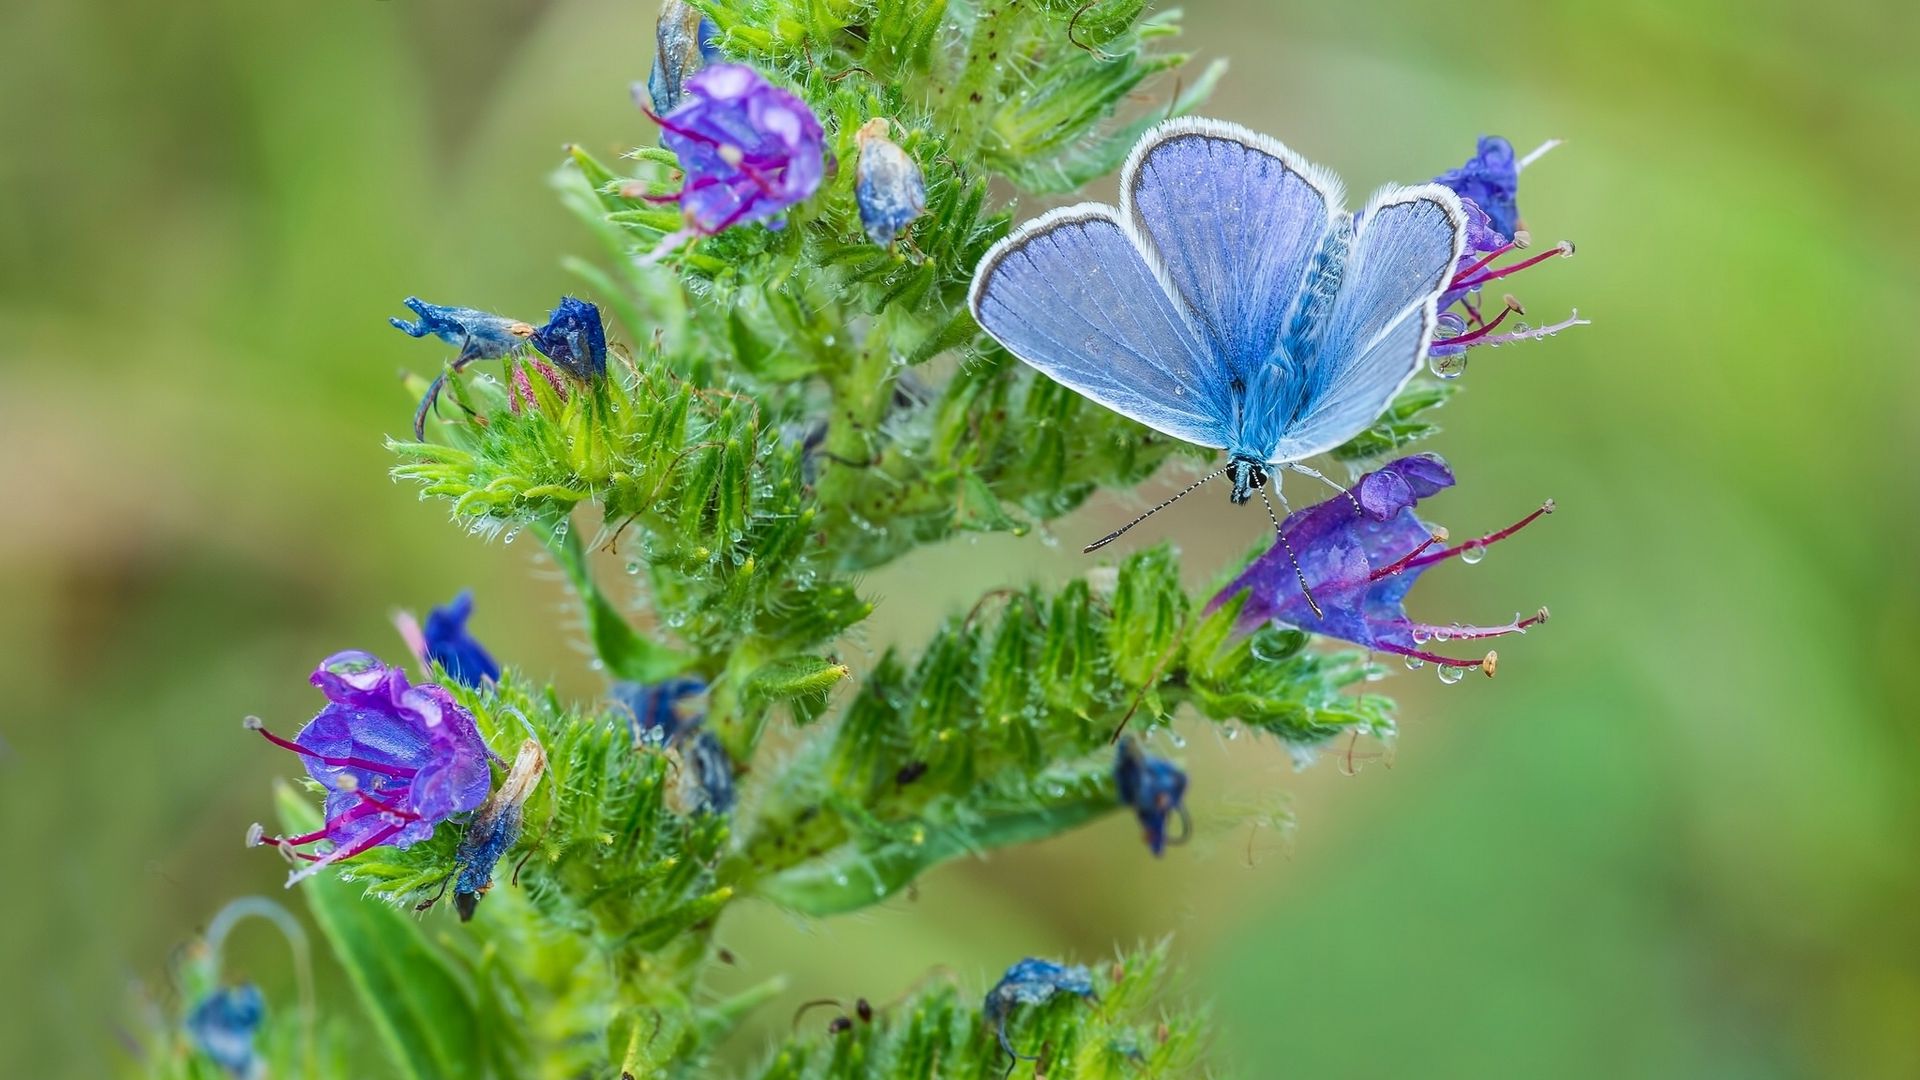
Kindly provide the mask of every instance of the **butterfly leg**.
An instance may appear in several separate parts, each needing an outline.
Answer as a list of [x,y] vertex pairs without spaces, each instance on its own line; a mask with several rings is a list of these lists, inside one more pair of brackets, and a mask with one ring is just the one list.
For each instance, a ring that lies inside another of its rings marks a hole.
[[1338,483],[1317,470],[1296,462],[1288,462],[1284,467],[1293,472],[1316,479],[1340,492],[1348,498],[1357,512],[1361,512],[1361,507],[1356,496],[1351,489]]

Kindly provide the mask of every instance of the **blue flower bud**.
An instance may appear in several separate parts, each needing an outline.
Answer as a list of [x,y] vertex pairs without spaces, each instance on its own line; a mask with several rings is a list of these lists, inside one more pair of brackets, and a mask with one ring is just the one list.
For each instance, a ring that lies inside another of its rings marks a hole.
[[926,194],[923,174],[918,164],[888,137],[889,125],[885,118],[873,118],[856,132],[858,148],[856,198],[862,223],[869,238],[879,246],[891,246],[898,234],[926,211]]

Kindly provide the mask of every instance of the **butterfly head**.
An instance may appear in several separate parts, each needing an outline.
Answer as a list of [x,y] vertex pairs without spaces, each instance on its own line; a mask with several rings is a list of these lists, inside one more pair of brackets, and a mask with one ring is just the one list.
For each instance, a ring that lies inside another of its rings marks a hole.
[[1236,505],[1248,502],[1255,491],[1264,487],[1269,479],[1269,471],[1265,463],[1251,457],[1235,456],[1226,466],[1226,474],[1232,484],[1229,500]]

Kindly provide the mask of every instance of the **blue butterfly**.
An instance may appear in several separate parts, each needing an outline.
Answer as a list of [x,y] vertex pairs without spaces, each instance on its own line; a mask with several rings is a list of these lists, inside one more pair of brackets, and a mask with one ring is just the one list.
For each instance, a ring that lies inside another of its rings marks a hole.
[[[1436,323],[1438,302],[1464,249],[1466,218],[1457,195],[1438,184],[1382,188],[1358,215],[1346,213],[1339,178],[1273,140],[1237,125],[1205,119],[1176,119],[1145,133],[1122,169],[1120,207],[1088,203],[1052,211],[1021,226],[984,255],[971,286],[970,307],[978,323],[1013,355],[1078,393],[1167,435],[1228,453],[1228,464],[1179,493],[1183,495],[1223,472],[1231,479],[1231,502],[1243,504],[1282,466],[1318,476],[1296,463],[1337,447],[1369,427],[1423,364]],[[1088,546],[1089,552],[1120,536],[1130,525]]]

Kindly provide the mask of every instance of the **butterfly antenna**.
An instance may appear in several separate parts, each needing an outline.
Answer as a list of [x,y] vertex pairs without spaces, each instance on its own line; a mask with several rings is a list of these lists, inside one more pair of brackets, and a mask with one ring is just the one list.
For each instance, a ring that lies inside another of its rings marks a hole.
[[1083,547],[1083,554],[1089,554],[1109,544],[1154,514],[1164,509],[1209,481],[1225,473],[1229,465],[1221,468],[1200,478],[1163,502],[1142,514],[1124,526]]
[[1287,536],[1282,529],[1280,521],[1274,510],[1265,486],[1260,489],[1262,499],[1275,530],[1277,539],[1285,552],[1296,574],[1303,595],[1317,619],[1324,619],[1324,613],[1311,593],[1307,579]]

